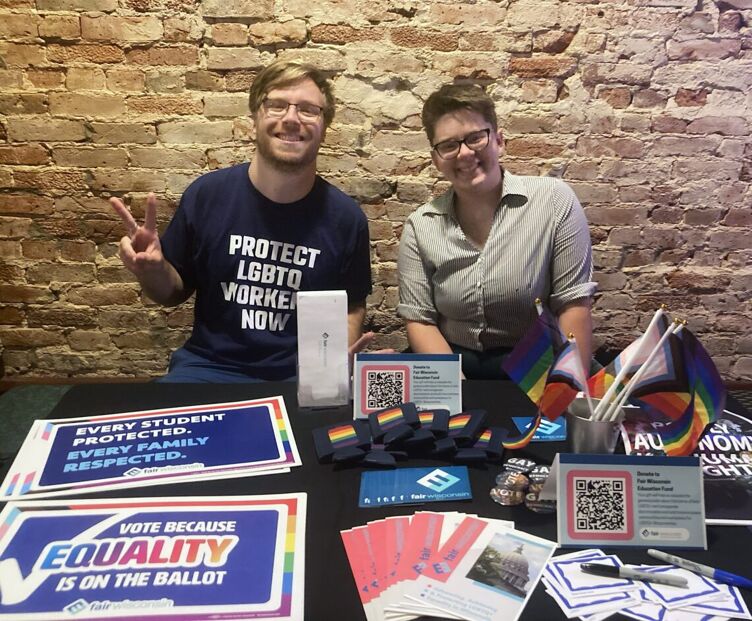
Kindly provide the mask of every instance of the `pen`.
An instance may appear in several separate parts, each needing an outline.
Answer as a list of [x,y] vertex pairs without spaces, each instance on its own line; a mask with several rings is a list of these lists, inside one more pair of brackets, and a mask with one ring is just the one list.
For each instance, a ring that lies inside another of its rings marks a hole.
[[742,588],[752,589],[752,580],[732,573],[717,569],[653,549],[647,549],[648,555],[663,561],[713,579],[719,582]]
[[580,567],[582,571],[596,575],[611,577],[618,577],[629,579],[652,582],[654,583],[686,588],[688,584],[686,578],[669,574],[647,572],[621,566],[617,566],[598,563],[582,563]]

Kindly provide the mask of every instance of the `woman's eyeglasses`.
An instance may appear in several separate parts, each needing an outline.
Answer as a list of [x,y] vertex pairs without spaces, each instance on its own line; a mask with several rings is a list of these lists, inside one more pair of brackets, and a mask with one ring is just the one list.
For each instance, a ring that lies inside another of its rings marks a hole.
[[446,140],[433,145],[432,149],[436,152],[439,157],[446,160],[454,159],[458,156],[462,145],[466,145],[469,149],[475,152],[482,151],[489,143],[491,128],[485,128],[485,129],[472,132],[468,134],[461,140]]

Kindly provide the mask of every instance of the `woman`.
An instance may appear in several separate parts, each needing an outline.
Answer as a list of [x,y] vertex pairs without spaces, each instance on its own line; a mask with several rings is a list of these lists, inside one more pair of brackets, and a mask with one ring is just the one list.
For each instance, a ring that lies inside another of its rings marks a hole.
[[455,84],[443,86],[426,100],[421,117],[432,149],[432,163],[452,185],[449,191],[417,209],[405,223],[399,252],[400,297],[398,312],[405,320],[410,348],[417,353],[462,353],[464,374],[467,378],[496,379],[503,377],[501,362],[535,318],[535,298],[540,298],[557,316],[562,332],[575,334],[583,360],[590,360],[592,330],[590,304],[594,290],[590,237],[584,212],[572,190],[559,179],[511,175],[498,162],[504,144],[492,101],[478,86]]

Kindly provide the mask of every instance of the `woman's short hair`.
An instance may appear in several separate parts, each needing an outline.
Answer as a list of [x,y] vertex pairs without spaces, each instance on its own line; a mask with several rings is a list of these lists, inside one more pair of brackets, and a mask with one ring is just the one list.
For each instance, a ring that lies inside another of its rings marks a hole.
[[494,102],[481,87],[473,84],[453,84],[446,84],[430,95],[423,106],[421,119],[429,141],[433,145],[434,134],[436,124],[442,115],[460,110],[469,110],[480,114],[491,126],[494,132],[498,130],[498,125]]
[[312,65],[294,60],[278,60],[273,62],[258,73],[250,87],[249,96],[249,109],[254,116],[259,109],[268,93],[275,88],[285,87],[306,79],[313,81],[324,96],[326,102],[323,110],[324,126],[328,127],[335,115],[335,104],[332,86],[324,73]]

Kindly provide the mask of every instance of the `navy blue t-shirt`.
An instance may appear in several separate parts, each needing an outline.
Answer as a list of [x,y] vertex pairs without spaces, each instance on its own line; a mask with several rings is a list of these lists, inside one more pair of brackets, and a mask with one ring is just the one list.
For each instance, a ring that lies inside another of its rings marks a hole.
[[260,193],[249,180],[247,163],[203,175],[188,187],[173,218],[161,239],[163,253],[180,275],[187,290],[196,292],[193,333],[184,347],[190,351],[219,363],[232,365],[251,376],[267,380],[285,379],[294,375],[297,348],[296,291],[347,290],[349,304],[363,302],[371,290],[369,238],[366,218],[355,201],[318,176],[311,192],[299,201],[287,204],[275,203]]

